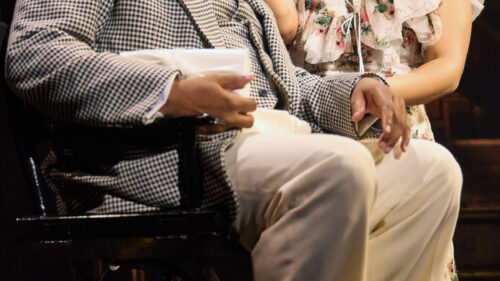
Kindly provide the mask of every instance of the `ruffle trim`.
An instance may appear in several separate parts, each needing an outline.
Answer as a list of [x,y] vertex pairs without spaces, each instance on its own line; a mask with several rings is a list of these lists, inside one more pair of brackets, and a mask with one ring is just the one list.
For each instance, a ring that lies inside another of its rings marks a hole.
[[[353,46],[359,34],[356,32],[361,32],[361,43],[374,49],[382,49],[401,46],[404,39],[402,35],[404,27],[412,29],[415,33],[418,41],[425,47],[433,45],[439,40],[442,30],[441,20],[436,12],[442,0],[426,0],[422,1],[408,0],[368,0],[362,1],[354,0],[353,5],[354,9],[349,7],[345,0],[297,0],[299,15],[299,33],[295,44],[304,49],[306,55],[305,60],[309,63],[314,64],[338,60],[345,53],[358,53]],[[359,17],[360,26],[357,30],[353,27],[358,19],[352,15]],[[483,0],[470,0],[478,2]]]
[[484,0],[471,0],[471,4],[472,20],[474,21],[479,15],[484,8]]

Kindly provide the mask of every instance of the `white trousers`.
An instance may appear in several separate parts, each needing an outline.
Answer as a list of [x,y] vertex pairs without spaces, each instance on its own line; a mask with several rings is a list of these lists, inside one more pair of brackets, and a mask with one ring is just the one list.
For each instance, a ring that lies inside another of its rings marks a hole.
[[458,214],[462,179],[460,168],[449,152],[438,144],[426,141],[412,140],[407,152],[397,159],[389,153],[379,165],[375,166],[370,154],[361,144],[345,137],[321,134],[307,135],[275,135],[257,134],[242,134],[226,152],[226,164],[240,204],[240,215],[236,223],[242,244],[251,250],[255,281],[323,281],[330,280],[363,281],[444,280],[444,271]]

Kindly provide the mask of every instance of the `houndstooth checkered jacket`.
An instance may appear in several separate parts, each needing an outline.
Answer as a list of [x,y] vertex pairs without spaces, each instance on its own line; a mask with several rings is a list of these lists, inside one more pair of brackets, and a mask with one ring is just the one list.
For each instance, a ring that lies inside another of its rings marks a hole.
[[[118,56],[118,52],[143,49],[174,48],[225,48],[224,40],[214,15],[213,0],[20,0],[17,5],[7,55],[7,80],[16,94],[43,113],[54,119],[95,126],[142,125],[153,121],[145,118],[147,112],[154,106],[175,70],[153,65],[147,65]],[[97,213],[150,211],[179,205],[181,196],[177,187],[177,152],[171,148],[127,147],[117,144],[112,150],[81,154],[69,149],[54,149],[43,163],[44,177],[58,196],[60,212],[68,214],[91,212]],[[328,132],[355,137],[349,102],[350,93],[358,74],[346,74],[322,79],[292,65],[270,10],[261,0],[247,0],[257,19],[249,29],[250,36],[259,37],[252,46],[260,56],[262,68],[277,96],[262,96],[255,93],[260,86],[252,85],[252,95],[262,107],[281,107],[311,123],[316,132]],[[199,138],[203,166],[205,195],[202,203],[203,207],[222,206],[233,216],[237,211],[237,202],[224,168],[223,152],[239,132],[233,131],[211,136],[203,136]]]

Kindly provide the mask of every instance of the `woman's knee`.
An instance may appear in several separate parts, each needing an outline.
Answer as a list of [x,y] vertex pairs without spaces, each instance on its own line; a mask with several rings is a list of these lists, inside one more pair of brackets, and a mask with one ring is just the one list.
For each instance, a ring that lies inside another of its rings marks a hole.
[[440,183],[434,186],[441,190],[436,190],[436,194],[441,193],[444,197],[449,198],[451,204],[456,206],[458,209],[463,179],[461,170],[459,164],[449,150],[448,150],[439,144],[435,143],[426,143],[428,156],[432,158],[429,163],[429,167],[430,173],[427,177],[433,178]]
[[441,147],[442,152],[438,154],[436,161],[437,162],[436,166],[441,172],[444,178],[446,190],[449,195],[450,201],[450,205],[458,212],[460,201],[463,179],[461,169],[458,163],[451,153],[447,150],[445,148]]

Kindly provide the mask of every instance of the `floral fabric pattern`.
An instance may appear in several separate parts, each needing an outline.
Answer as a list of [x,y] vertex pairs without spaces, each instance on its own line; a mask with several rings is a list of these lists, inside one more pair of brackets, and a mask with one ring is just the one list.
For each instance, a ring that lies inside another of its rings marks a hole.
[[[440,19],[436,12],[442,0],[424,0],[420,1],[410,0],[296,0],[299,14],[299,24],[297,38],[290,51],[294,63],[315,74],[328,75],[337,72],[345,72],[360,71],[360,59],[362,59],[365,71],[376,73],[383,77],[388,78],[398,75],[406,74],[423,63],[423,52],[425,48],[436,43],[441,34],[442,28]],[[413,138],[434,140],[431,128],[424,107],[420,105],[408,107],[408,117],[412,130],[411,134]],[[362,48],[357,47],[359,40]]]
[[447,265],[447,270],[445,274],[445,280],[457,281],[459,280],[458,278],[456,266],[454,259],[450,259]]
[[[442,23],[436,11],[441,4],[441,0],[296,0],[299,17],[299,23],[297,37],[290,49],[290,55],[295,65],[300,66],[312,73],[323,75],[329,75],[340,72],[356,72],[363,68],[367,72],[375,73],[386,78],[405,74],[424,63],[423,53],[427,47],[434,45],[440,38],[442,30]],[[423,105],[407,107],[408,120],[411,126],[411,137],[425,140],[434,141],[432,130]],[[450,243],[448,256],[450,261],[444,266],[444,273],[443,280],[458,281],[457,277],[452,244]],[[483,7],[483,0],[471,0],[473,19],[477,16]],[[361,59],[364,66],[361,68]],[[357,48],[360,43],[362,48]]]

